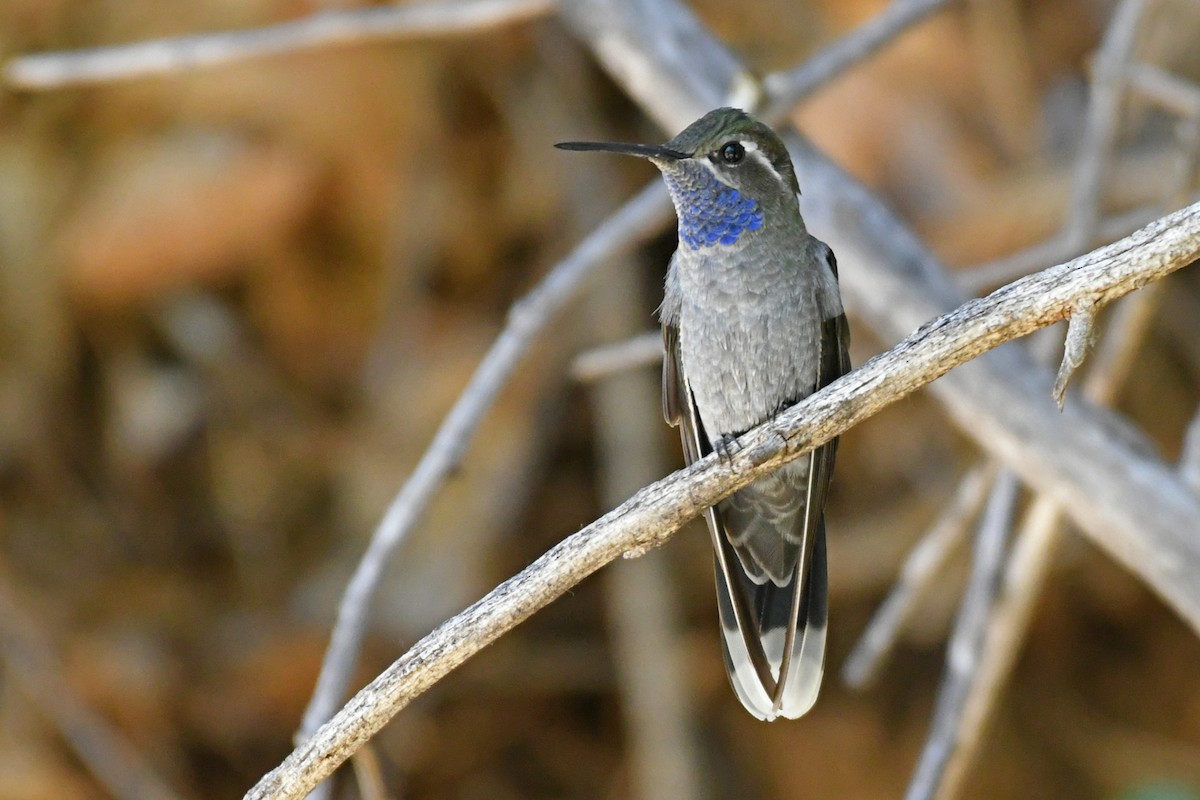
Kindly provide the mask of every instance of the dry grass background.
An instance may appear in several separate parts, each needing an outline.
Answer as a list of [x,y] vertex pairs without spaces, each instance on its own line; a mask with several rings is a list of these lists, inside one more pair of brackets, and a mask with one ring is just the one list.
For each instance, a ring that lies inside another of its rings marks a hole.
[[[55,701],[71,700],[116,727],[181,797],[237,797],[285,754],[315,680],[340,591],[386,503],[410,471],[502,322],[507,307],[606,210],[654,175],[649,167],[578,159],[550,148],[555,140],[593,136],[662,141],[553,18],[466,38],[340,47],[104,86],[37,93],[0,91],[0,606],[0,797],[12,799],[110,797],[64,739]],[[976,264],[1038,243],[1062,225],[1086,103],[1087,66],[1112,7],[1096,0],[969,3],[924,24],[799,107],[794,119],[824,150],[887,198],[952,266]],[[940,578],[877,686],[860,695],[843,688],[835,674],[901,562],[977,456],[927,397],[898,404],[843,438],[831,507],[831,672],[817,710],[800,722],[764,726],[743,713],[725,682],[718,645],[707,537],[698,524],[659,553],[679,605],[703,789],[712,798],[880,798],[900,796],[924,739],[943,661],[942,644],[965,574],[965,556]],[[1038,608],[1031,634],[963,794],[973,798],[1112,797],[1164,782],[1200,793],[1200,641],[1152,595],[1084,541],[1071,538]],[[603,577],[590,580],[446,680],[387,727],[375,749],[391,792],[405,798],[614,798],[632,796],[629,756]],[[360,678],[368,678],[429,629],[602,511],[591,395],[567,377],[568,360],[587,345],[619,337],[592,314],[568,313],[508,387],[455,475],[391,570],[374,615]],[[265,24],[352,2],[8,2],[0,6],[0,54],[12,55]],[[1119,406],[1168,459],[1176,458],[1200,388],[1200,286],[1192,270],[1173,276]],[[878,11],[878,0],[763,0],[732,6],[704,0],[696,10],[759,71],[783,68]],[[1127,100],[1104,207],[1111,212],[1159,201],[1173,151],[1171,120],[1147,104]],[[1194,3],[1158,2],[1138,48],[1183,78],[1200,78]],[[650,330],[673,235],[629,259],[624,304]],[[675,433],[654,424],[664,465],[680,462]],[[856,363],[885,346],[857,329]]]

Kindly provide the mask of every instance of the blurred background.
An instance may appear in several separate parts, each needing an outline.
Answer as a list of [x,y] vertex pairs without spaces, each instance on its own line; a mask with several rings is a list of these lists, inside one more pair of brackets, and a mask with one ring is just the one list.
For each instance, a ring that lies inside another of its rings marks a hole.
[[[356,44],[79,89],[0,90],[0,797],[10,800],[116,797],[78,742],[119,771],[139,762],[182,798],[237,797],[287,754],[319,668],[339,596],[374,527],[520,296],[604,216],[656,175],[649,165],[554,151],[554,141],[589,137],[661,142],[676,132],[655,130],[553,15],[467,37]],[[675,759],[684,777],[658,798],[890,798],[902,795],[927,732],[949,628],[965,579],[969,546],[959,546],[921,599],[895,651],[869,689],[851,692],[837,674],[904,560],[982,457],[925,395],[900,402],[843,437],[830,507],[831,621],[827,681],[816,710],[799,722],[763,725],[745,714],[728,687],[719,650],[708,533],[696,523],[648,558],[607,568],[479,655],[401,713],[374,742],[373,759],[388,796],[411,798],[646,798],[646,763]],[[995,267],[996,260],[1052,238],[1065,222],[1088,101],[1091,64],[1115,5],[1101,0],[978,0],[939,14],[801,104],[793,119],[819,146],[888,201],[976,293],[1064,258]],[[660,420],[657,364],[587,382],[571,377],[579,353],[653,329],[673,231],[611,263],[535,346],[389,572],[376,603],[357,687],[439,623],[643,485],[681,465],[677,434]],[[1200,640],[1150,592],[1082,538],[1067,534],[961,796],[977,798],[1200,797]],[[9,0],[0,5],[0,52],[5,60],[23,54],[264,25],[364,2]],[[1178,459],[1200,389],[1200,281],[1191,269],[1168,278],[1115,403],[1167,461]],[[1125,91],[1098,208],[1106,219],[1145,222],[1194,194],[1194,119]],[[697,0],[695,11],[757,72],[785,69],[882,10],[882,0]],[[1200,79],[1200,5],[1161,0],[1140,19],[1134,53],[1180,80]],[[648,663],[668,666],[668,721],[684,737],[656,756],[634,678]],[[852,319],[855,364],[889,347]],[[343,774],[340,796],[360,796]]]

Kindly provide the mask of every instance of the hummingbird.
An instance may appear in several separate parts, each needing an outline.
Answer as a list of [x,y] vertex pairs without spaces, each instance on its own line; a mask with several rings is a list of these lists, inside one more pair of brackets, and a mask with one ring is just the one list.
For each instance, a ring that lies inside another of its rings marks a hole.
[[[737,437],[849,371],[849,332],[839,292],[836,260],[830,247],[809,233],[800,212],[798,179],[785,145],[774,131],[741,109],[721,107],[704,115],[664,145],[566,141],[555,146],[568,150],[620,153],[647,159],[661,171],[678,216],[678,247],[669,263],[660,315],[664,347],[662,383],[664,417],[679,430],[687,464],[714,452],[728,458]],[[814,705],[822,679],[828,615],[827,565],[824,512],[837,446],[835,439],[730,495],[705,512],[714,550],[718,605],[725,663],[733,690],[749,713],[762,720],[800,717]]]

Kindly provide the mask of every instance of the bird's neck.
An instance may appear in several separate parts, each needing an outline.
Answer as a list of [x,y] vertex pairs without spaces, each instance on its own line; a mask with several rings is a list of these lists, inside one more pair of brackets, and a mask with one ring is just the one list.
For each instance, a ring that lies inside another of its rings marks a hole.
[[764,224],[763,208],[757,201],[722,183],[702,164],[684,171],[663,173],[678,215],[680,247],[694,250],[735,245],[744,235],[761,229]]

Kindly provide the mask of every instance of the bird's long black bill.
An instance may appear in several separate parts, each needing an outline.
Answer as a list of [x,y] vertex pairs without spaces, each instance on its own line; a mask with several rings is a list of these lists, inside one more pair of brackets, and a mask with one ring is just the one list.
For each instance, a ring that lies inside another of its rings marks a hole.
[[659,145],[607,142],[560,142],[554,146],[560,149],[574,151],[600,151],[631,155],[650,159],[669,160],[678,160],[690,158],[690,154],[675,150]]

